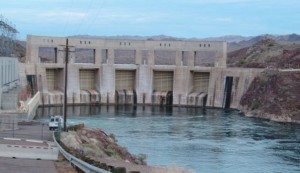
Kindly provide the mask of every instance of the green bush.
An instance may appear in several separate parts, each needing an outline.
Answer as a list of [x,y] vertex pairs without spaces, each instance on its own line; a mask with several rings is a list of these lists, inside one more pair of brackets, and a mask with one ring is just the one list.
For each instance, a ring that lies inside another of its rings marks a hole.
[[113,138],[113,140],[116,144],[117,140],[115,134],[111,133],[110,135],[109,133],[109,136],[112,140]]
[[136,162],[137,160],[138,164],[145,165],[146,164],[147,156],[146,154],[138,154],[136,157]]

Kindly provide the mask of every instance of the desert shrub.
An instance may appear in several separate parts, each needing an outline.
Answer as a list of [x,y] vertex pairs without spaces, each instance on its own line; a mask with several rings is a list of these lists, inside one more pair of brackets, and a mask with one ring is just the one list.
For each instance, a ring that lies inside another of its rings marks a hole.
[[147,156],[146,154],[138,154],[136,157],[136,161],[138,164],[145,165],[146,164]]
[[251,107],[251,110],[254,110],[259,108],[260,107],[260,103],[256,100],[253,100],[250,107]]
[[109,133],[109,136],[112,140],[113,138],[113,140],[116,144],[117,140],[115,134],[111,133],[110,135]]

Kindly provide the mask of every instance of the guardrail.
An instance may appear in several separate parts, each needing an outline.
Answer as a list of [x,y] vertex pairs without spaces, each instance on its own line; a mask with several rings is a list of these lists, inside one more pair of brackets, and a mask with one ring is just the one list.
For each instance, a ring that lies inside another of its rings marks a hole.
[[56,131],[54,134],[53,132],[53,139],[55,144],[58,148],[60,152],[69,162],[73,164],[77,167],[83,171],[87,173],[110,173],[110,172],[94,166],[87,163],[75,157],[64,150],[59,144],[56,139],[55,135]]

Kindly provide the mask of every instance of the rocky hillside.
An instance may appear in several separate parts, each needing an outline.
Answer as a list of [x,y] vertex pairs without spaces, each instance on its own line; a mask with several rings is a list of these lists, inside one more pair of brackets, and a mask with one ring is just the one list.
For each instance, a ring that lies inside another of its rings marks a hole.
[[[21,62],[25,62],[26,50],[26,42],[24,41],[15,41],[15,50],[12,50],[11,54],[14,54],[17,58],[18,56],[19,61]],[[7,56],[7,53],[3,52],[2,53],[0,48],[0,56]],[[0,42],[3,42],[3,38],[1,36],[0,38]]]
[[228,52],[230,52],[244,48],[249,47],[264,39],[271,39],[281,44],[300,44],[300,35],[296,34],[279,35],[275,35],[265,34],[264,35],[252,36],[245,36],[233,35],[218,37],[216,37],[206,38],[202,40],[207,40],[226,41],[228,44]]
[[269,68],[267,67],[276,68],[300,68],[300,45],[296,44],[280,44],[273,40],[268,38],[266,38],[259,41],[255,44],[249,47],[244,48],[228,53],[228,61],[227,59],[228,66],[233,67],[259,68]]
[[260,76],[255,78],[251,84],[248,90],[242,98],[240,103],[241,107],[240,109],[248,116],[270,119],[275,121],[286,122],[293,122],[300,123],[300,71],[296,72],[281,72],[274,70],[267,70]]

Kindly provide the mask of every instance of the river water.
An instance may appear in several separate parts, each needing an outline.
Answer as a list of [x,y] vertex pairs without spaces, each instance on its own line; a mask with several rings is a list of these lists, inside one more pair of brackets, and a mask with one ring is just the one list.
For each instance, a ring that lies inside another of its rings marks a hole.
[[[101,128],[109,134],[111,133],[115,134],[119,144],[127,148],[131,153],[136,154],[142,153],[147,155],[147,161],[149,165],[160,166],[178,166],[193,170],[198,173],[282,173],[292,173],[300,172],[300,125],[285,123],[278,123],[265,120],[244,117],[236,111],[226,111],[219,109],[208,109],[204,111],[201,109],[172,107],[174,108],[148,107],[123,107],[119,108],[103,106],[101,107],[92,106],[77,107],[68,107],[68,124],[84,123],[89,127]],[[38,108],[37,119],[41,121],[47,121],[47,115],[62,114],[62,107],[54,107],[50,108]]]

